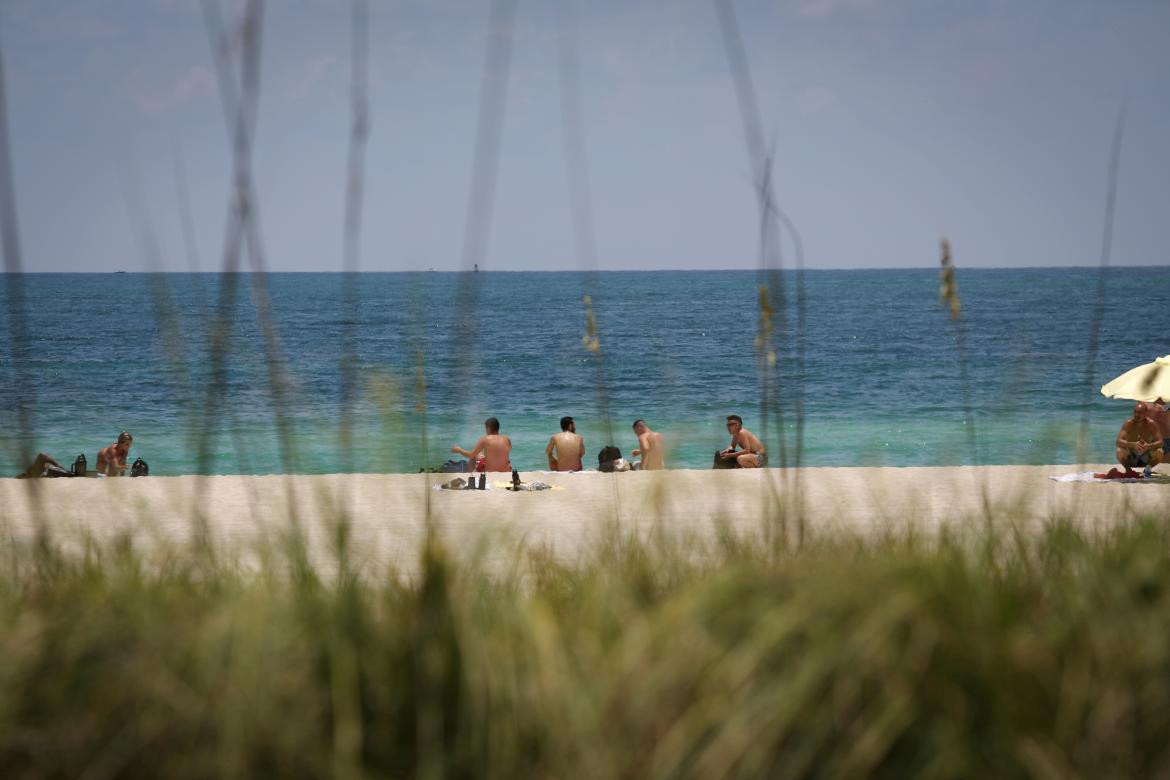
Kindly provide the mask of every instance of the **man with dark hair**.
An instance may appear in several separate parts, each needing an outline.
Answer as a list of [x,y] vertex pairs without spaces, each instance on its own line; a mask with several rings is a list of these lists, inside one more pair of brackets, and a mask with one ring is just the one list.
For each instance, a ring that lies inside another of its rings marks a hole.
[[638,419],[633,423],[632,427],[638,439],[639,448],[632,450],[631,454],[634,458],[640,456],[642,460],[638,467],[642,470],[660,470],[665,468],[664,462],[665,448],[662,435],[650,429],[643,419]]
[[754,434],[743,427],[742,418],[738,415],[732,414],[727,416],[726,428],[731,435],[731,442],[729,448],[720,453],[720,457],[726,461],[734,460],[739,468],[762,468],[767,466],[767,456],[765,447],[762,443]]
[[485,422],[485,435],[481,437],[470,451],[462,448],[457,445],[452,447],[451,451],[469,458],[468,472],[476,470],[476,462],[479,454],[483,452],[484,470],[494,472],[508,472],[512,470],[510,462],[510,453],[512,444],[509,438],[499,434],[500,423],[496,417],[490,417]]
[[1159,427],[1149,416],[1149,409],[1146,403],[1139,402],[1135,405],[1132,417],[1127,419],[1123,424],[1116,440],[1116,459],[1128,469],[1140,467],[1144,467],[1144,476],[1149,477],[1153,467],[1162,462],[1162,437]]
[[583,456],[585,452],[585,446],[583,437],[576,433],[574,419],[570,416],[561,417],[560,423],[561,433],[552,436],[546,448],[546,452],[550,471],[579,471],[583,469]]

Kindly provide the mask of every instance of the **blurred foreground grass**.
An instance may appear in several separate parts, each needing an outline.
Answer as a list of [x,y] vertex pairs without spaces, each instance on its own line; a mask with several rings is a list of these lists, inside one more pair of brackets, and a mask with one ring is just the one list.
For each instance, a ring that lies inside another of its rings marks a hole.
[[992,776],[1155,776],[1170,772],[1170,534],[1162,522],[1137,519],[1097,532],[1066,522],[1024,534],[1007,528],[935,539],[833,537],[787,552],[726,535],[704,551],[658,539],[635,541],[616,533],[571,565],[539,551],[520,552],[505,574],[455,560],[434,543],[423,550],[419,577],[406,578],[348,570],[344,561],[327,577],[312,568],[297,543],[264,549],[260,566],[246,568],[204,552],[140,553],[127,542],[69,553],[8,542],[0,579],[0,777],[188,777],[445,776],[463,777]]

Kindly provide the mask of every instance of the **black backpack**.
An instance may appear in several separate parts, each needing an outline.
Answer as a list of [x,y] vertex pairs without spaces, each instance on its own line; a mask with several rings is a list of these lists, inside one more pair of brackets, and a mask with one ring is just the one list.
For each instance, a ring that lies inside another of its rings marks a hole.
[[138,458],[131,464],[130,475],[132,477],[141,477],[148,476],[149,472],[148,464],[140,458]]
[[723,459],[721,456],[724,451],[716,451],[714,457],[712,468],[715,469],[738,469],[740,467],[736,459]]

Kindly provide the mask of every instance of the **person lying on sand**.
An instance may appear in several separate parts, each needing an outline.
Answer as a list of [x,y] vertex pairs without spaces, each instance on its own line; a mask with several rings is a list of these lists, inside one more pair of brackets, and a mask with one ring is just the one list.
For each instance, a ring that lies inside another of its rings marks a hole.
[[583,469],[583,456],[585,452],[585,444],[582,436],[575,432],[575,422],[571,416],[565,416],[560,419],[561,432],[552,436],[546,449],[550,471],[579,471]]
[[765,447],[753,433],[743,427],[741,416],[733,414],[727,416],[726,426],[731,436],[730,447],[719,454],[723,460],[735,460],[739,468],[762,468],[767,466],[767,455]]
[[452,446],[451,451],[469,458],[468,471],[475,471],[477,456],[482,452],[484,456],[485,470],[491,472],[508,472],[512,470],[510,462],[510,454],[512,443],[508,437],[499,434],[500,423],[496,418],[492,417],[485,420],[485,435],[481,437],[470,451],[457,446]]
[[51,469],[55,469],[62,475],[69,475],[69,471],[60,465],[56,460],[44,453],[39,453],[36,457],[31,465],[23,472],[17,475],[17,479],[38,478],[49,475]]
[[662,435],[650,429],[643,419],[638,419],[633,423],[632,427],[638,439],[639,448],[632,450],[631,455],[635,457],[641,456],[641,461],[637,468],[644,470],[659,470],[664,469],[664,452],[665,448]]
[[1144,476],[1149,477],[1153,467],[1162,462],[1163,437],[1157,424],[1151,419],[1149,406],[1145,403],[1140,402],[1135,405],[1133,415],[1123,423],[1116,441],[1116,458],[1127,469],[1143,467]]
[[98,451],[97,466],[97,473],[109,476],[122,476],[128,468],[126,461],[133,439],[130,433],[123,430],[119,435],[116,442]]

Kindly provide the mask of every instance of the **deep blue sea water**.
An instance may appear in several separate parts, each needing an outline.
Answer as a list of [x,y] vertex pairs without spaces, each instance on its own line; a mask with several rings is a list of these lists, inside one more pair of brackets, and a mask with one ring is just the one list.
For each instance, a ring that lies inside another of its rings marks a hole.
[[[447,460],[453,442],[468,448],[482,432],[482,419],[494,414],[514,441],[513,463],[523,469],[544,468],[544,447],[564,413],[575,416],[592,458],[608,437],[604,411],[609,411],[613,441],[625,452],[636,445],[630,422],[643,417],[673,443],[670,466],[708,467],[713,451],[727,444],[723,415],[735,412],[769,444],[773,466],[797,461],[795,399],[803,398],[803,465],[939,465],[963,463],[1072,463],[1085,400],[1091,417],[1089,458],[1109,462],[1114,436],[1130,405],[1102,398],[1096,388],[1116,374],[1170,352],[1168,268],[1109,270],[1097,373],[1086,383],[1086,359],[1098,279],[1097,269],[959,270],[976,449],[969,447],[955,327],[939,303],[937,270],[809,271],[805,276],[807,314],[804,371],[795,363],[795,334],[776,317],[781,401],[762,403],[756,272],[703,272],[300,274],[238,275],[222,406],[211,405],[208,387],[214,374],[210,337],[226,285],[224,275],[63,274],[0,278],[6,316],[0,319],[0,474],[17,472],[21,447],[48,452],[66,464],[83,451],[93,465],[96,451],[126,428],[136,437],[132,455],[148,460],[153,474],[195,474],[201,439],[210,453],[207,472],[243,474],[412,471]],[[341,357],[352,342],[356,362],[349,444],[343,447]],[[584,294],[592,295],[602,347],[600,357],[585,350]],[[21,284],[25,317],[13,319],[13,283]],[[258,301],[268,299],[272,325],[267,339]],[[18,321],[26,336],[23,350],[16,347]],[[272,352],[284,369],[269,371]],[[784,276],[791,295],[796,277]],[[274,393],[273,376],[286,379]]]

